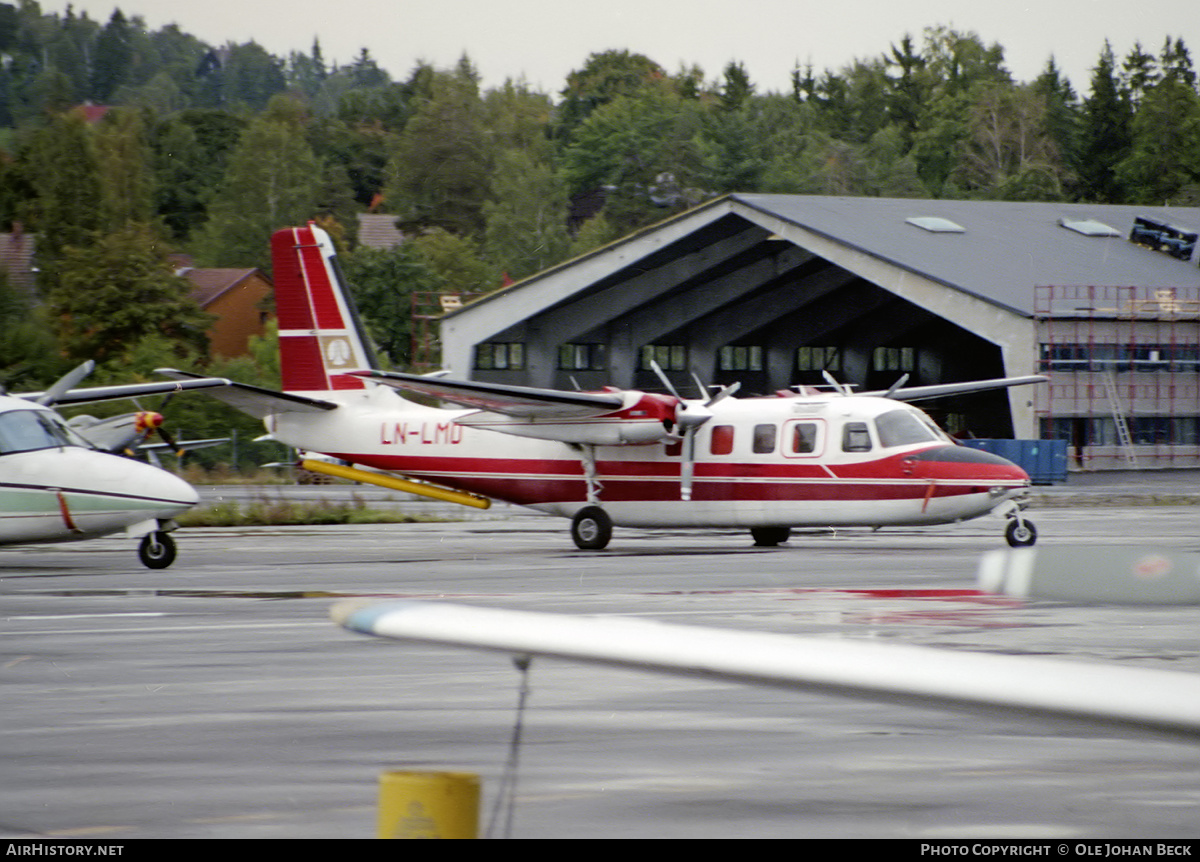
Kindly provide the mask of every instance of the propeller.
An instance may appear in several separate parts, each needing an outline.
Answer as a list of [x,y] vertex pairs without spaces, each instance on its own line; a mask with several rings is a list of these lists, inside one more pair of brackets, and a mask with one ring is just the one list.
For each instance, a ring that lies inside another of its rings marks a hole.
[[142,444],[150,434],[155,433],[180,457],[184,454],[184,449],[175,441],[173,437],[163,426],[164,418],[161,413],[150,411],[139,411],[135,416],[135,428],[137,435],[126,447],[127,451],[132,451]]
[[695,453],[695,435],[700,426],[712,418],[711,408],[726,397],[736,392],[740,387],[740,381],[724,387],[709,397],[701,380],[693,373],[693,377],[701,393],[701,400],[689,402],[682,398],[663,370],[656,361],[651,360],[650,365],[669,393],[677,399],[675,422],[682,432],[680,480],[681,484],[681,500],[691,500],[694,471]]

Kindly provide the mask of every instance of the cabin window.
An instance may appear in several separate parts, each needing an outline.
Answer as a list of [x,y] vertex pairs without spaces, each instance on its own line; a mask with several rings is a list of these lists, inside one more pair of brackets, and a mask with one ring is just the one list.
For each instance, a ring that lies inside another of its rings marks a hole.
[[519,342],[512,343],[484,343],[476,345],[475,352],[475,368],[482,370],[518,370],[524,368],[524,344]]
[[563,370],[603,370],[607,369],[606,352],[606,345],[601,343],[571,343],[560,345],[558,367]]
[[726,455],[731,453],[733,449],[734,437],[734,426],[724,425],[712,427],[710,443],[710,452],[714,455]]
[[17,410],[0,414],[0,454],[4,454],[67,446],[78,446],[82,443],[51,414],[45,411],[25,410]]
[[791,442],[791,451],[795,454],[812,454],[816,451],[818,427],[816,423],[804,422],[794,424]]
[[769,454],[775,451],[776,445],[777,427],[773,424],[760,424],[755,426],[752,447],[752,451],[757,454]]
[[875,421],[877,434],[882,448],[930,442],[936,442],[938,438],[931,431],[917,416],[907,410],[897,409],[878,416]]
[[862,422],[847,422],[844,427],[842,449],[846,452],[863,452],[872,450],[872,443],[867,424]]

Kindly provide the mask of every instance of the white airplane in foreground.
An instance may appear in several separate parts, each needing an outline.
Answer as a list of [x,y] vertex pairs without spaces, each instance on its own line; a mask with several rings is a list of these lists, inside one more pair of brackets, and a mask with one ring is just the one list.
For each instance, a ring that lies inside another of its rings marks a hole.
[[79,389],[72,388],[91,371],[93,364],[88,361],[45,392],[14,396],[0,393],[0,545],[61,542],[89,539],[124,531],[133,538],[142,538],[138,552],[141,562],[149,568],[165,568],[173,562],[177,551],[168,531],[175,528],[172,519],[197,503],[199,498],[193,488],[177,476],[146,463],[116,454],[150,429],[145,425],[115,434],[112,420],[92,421],[71,428],[51,406],[79,404],[228,385],[223,378],[203,378],[179,382],[159,382]]
[[[1033,544],[1037,533],[1018,502],[1031,482],[1021,467],[994,455],[958,445],[908,401],[1044,381],[1040,376],[907,388],[857,395],[833,382],[832,392],[808,388],[767,397],[732,398],[736,385],[696,399],[682,398],[660,373],[669,394],[612,389],[596,392],[574,392],[427,377],[375,370],[340,277],[332,243],[325,232],[313,226],[277,231],[272,247],[284,393],[238,384],[208,393],[264,421],[271,436],[282,443],[358,466],[343,467],[306,460],[307,469],[486,508],[491,497],[572,519],[571,536],[582,549],[601,549],[609,542],[613,525],[648,527],[747,528],[760,546],[785,542],[793,527],[928,525],[958,522],[994,512],[1009,518],[1006,536],[1011,545]],[[398,397],[394,389],[440,398],[464,409],[436,409]],[[178,380],[190,375],[162,369]]]

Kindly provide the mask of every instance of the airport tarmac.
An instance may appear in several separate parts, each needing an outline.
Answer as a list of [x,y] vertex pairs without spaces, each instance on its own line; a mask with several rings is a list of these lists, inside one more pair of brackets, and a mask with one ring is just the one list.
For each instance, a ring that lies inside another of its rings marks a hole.
[[[0,835],[121,841],[143,838],[372,838],[375,831],[378,774],[391,768],[467,771],[482,777],[482,837],[549,838],[1085,838],[1196,839],[1200,834],[1200,744],[1043,722],[909,707],[535,659],[529,672],[512,814],[498,794],[509,761],[522,675],[507,657],[349,634],[329,621],[329,607],[343,597],[413,598],[546,612],[638,616],[679,623],[1065,659],[1200,673],[1197,607],[1124,607],[1016,600],[974,593],[979,556],[1004,545],[1000,518],[937,528],[800,532],[779,548],[755,548],[740,531],[618,531],[606,552],[577,551],[562,521],[501,507],[463,521],[370,526],[180,530],[178,563],[163,572],[141,568],[129,539],[0,550]],[[1043,544],[1145,545],[1200,552],[1200,506],[1050,506],[1032,512]]]

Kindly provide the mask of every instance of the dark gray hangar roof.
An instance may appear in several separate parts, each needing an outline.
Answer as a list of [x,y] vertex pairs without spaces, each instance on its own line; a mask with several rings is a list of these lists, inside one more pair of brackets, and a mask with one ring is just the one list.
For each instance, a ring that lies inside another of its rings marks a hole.
[[843,197],[740,194],[731,196],[736,212],[745,208],[774,217],[891,264],[1029,316],[1033,315],[1035,285],[1182,287],[1200,287],[1200,269],[1194,247],[1188,261],[1129,241],[1136,218],[1142,217],[1174,227],[1179,233],[1200,233],[1200,208]]

